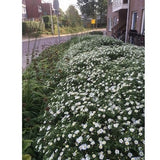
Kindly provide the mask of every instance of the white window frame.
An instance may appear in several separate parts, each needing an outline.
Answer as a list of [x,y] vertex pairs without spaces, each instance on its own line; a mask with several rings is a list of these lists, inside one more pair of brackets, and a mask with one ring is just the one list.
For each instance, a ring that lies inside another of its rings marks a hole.
[[141,34],[144,34],[145,21],[145,12],[143,8],[142,17],[141,30]]
[[108,31],[112,31],[112,18],[110,16],[108,19]]
[[42,8],[39,4],[38,6],[38,12],[41,13],[42,13]]
[[[135,21],[134,17],[135,13],[138,14],[136,11],[134,12],[132,12],[132,19],[131,30],[135,30],[136,29],[136,24],[135,27],[134,29],[134,22],[135,24],[134,19]],[[136,23],[137,25],[137,15],[136,17]]]

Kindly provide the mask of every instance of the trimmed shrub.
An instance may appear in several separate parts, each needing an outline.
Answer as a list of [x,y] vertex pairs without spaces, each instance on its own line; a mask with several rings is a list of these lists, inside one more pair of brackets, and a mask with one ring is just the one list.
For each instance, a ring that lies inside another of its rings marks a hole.
[[42,155],[43,159],[50,160],[84,160],[101,159],[116,160],[121,159],[125,160],[132,159],[144,159],[144,48],[124,44],[120,41],[110,38],[99,36],[90,36],[88,37],[80,38],[81,43],[73,44],[57,64],[56,67],[57,72],[47,81],[47,87],[49,88],[55,86],[54,90],[52,94],[46,110],[42,117],[43,123],[40,128],[39,135],[35,143],[35,147],[38,153]]
[[103,35],[103,32],[101,31],[93,31],[88,33],[91,35]]
[[22,33],[23,35],[36,33],[41,32],[43,32],[45,30],[45,26],[44,23],[40,22],[32,21],[26,21],[22,22]]

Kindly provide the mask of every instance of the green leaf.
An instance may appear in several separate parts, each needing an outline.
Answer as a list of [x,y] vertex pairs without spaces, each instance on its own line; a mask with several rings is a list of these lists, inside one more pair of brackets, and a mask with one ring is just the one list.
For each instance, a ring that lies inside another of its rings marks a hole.
[[22,140],[22,151],[24,154],[26,150],[29,146],[30,148],[30,146],[32,142],[32,140]]
[[22,156],[22,160],[31,160],[31,156],[28,154],[26,154]]

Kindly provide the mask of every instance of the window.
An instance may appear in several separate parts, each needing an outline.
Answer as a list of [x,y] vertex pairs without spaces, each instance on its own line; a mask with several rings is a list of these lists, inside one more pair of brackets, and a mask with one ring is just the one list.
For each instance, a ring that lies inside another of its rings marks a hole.
[[108,31],[111,31],[112,25],[112,19],[111,18],[112,17],[108,18]]
[[117,17],[114,17],[113,20],[113,26],[117,25],[118,24],[118,20]]
[[38,12],[41,13],[42,11],[42,10],[41,6],[38,6]]
[[128,3],[128,0],[123,0],[123,2],[124,4]]
[[132,15],[132,21],[131,30],[136,30],[137,17],[137,12],[133,12]]
[[141,34],[144,35],[145,31],[145,18],[144,9],[142,12],[142,17],[141,30]]
[[113,0],[109,0],[109,5],[112,5],[110,4],[114,1]]
[[23,4],[22,9],[22,13],[25,14],[26,14],[26,8]]

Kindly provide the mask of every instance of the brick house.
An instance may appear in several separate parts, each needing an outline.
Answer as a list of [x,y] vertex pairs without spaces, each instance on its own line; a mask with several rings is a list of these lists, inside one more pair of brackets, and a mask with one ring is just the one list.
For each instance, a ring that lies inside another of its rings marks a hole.
[[145,8],[144,7],[144,0],[108,0],[107,20],[107,34],[108,36],[112,36],[119,39],[124,40],[122,41],[133,43],[139,45],[144,45],[144,39],[145,27],[144,23],[145,19],[144,12]]
[[31,20],[37,20],[41,18],[42,14],[41,0],[26,0],[26,5],[27,15],[28,17],[27,18]]
[[25,0],[22,0],[22,21],[26,20],[27,18],[26,5],[26,4]]
[[51,15],[51,10],[53,15],[53,11],[52,4],[50,3],[43,3],[41,4],[42,8],[42,15]]

